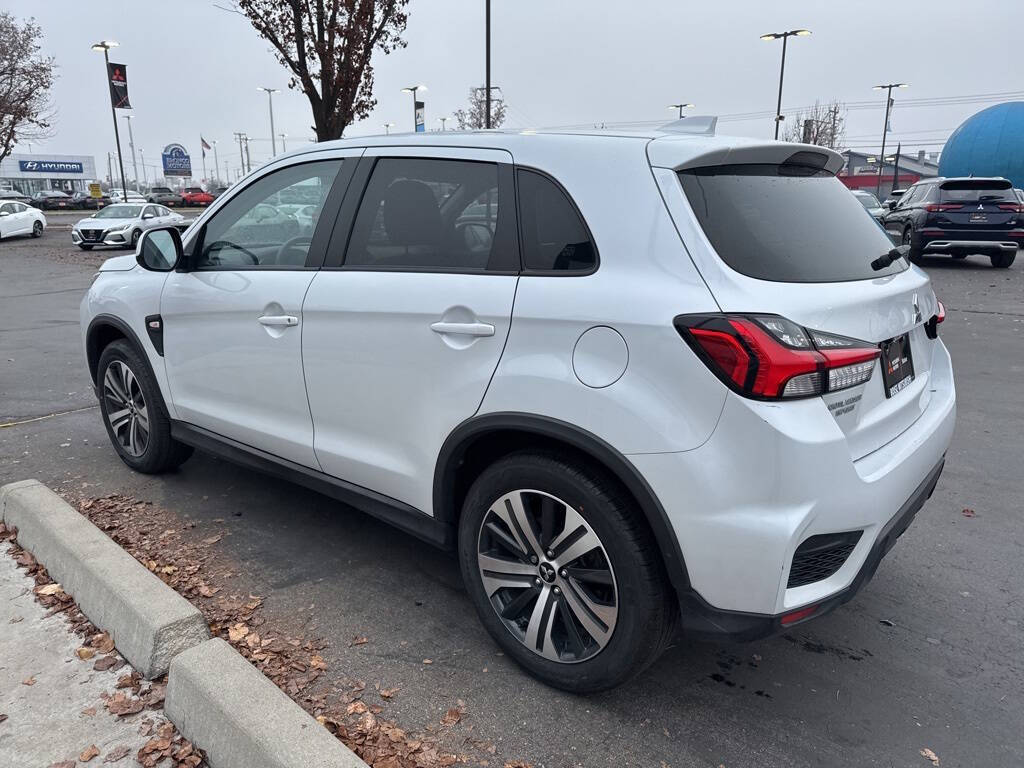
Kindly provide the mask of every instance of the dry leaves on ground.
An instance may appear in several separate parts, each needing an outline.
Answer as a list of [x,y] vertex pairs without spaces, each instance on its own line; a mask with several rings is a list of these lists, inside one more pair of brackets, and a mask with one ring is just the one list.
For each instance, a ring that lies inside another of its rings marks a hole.
[[122,745],[115,748],[105,755],[102,762],[105,763],[114,763],[119,761],[128,756],[132,749],[127,745]]
[[925,747],[920,750],[920,755],[931,762],[933,765],[937,766],[941,763],[938,757],[930,748]]
[[91,745],[84,749],[79,755],[78,760],[82,762],[88,762],[100,754],[99,748],[95,745]]

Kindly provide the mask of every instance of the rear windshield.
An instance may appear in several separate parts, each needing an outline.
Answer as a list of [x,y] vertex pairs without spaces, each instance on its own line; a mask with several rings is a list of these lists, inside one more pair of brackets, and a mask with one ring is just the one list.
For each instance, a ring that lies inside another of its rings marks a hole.
[[871,215],[832,173],[807,166],[754,164],[710,167],[686,170],[679,173],[683,189],[703,229],[719,256],[734,270],[757,279],[784,282],[835,282],[868,279],[897,273],[909,268],[901,258],[877,272],[870,265],[873,260],[893,249],[893,243]]
[[1016,202],[1016,197],[1012,187],[1009,182],[992,181],[980,180],[965,180],[945,182],[940,187],[940,202],[948,202],[957,203],[1006,200],[1012,202]]

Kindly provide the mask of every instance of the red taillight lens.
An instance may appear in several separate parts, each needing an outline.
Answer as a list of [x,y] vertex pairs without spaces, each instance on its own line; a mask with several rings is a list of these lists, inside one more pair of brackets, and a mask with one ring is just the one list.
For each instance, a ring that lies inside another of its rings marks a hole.
[[925,206],[925,210],[929,212],[938,212],[958,210],[963,208],[963,204],[929,204]]
[[1016,212],[1017,213],[1024,213],[1024,205],[1020,204],[1008,203],[1010,204],[999,204],[998,207],[1000,210]]
[[880,350],[866,342],[805,328],[777,315],[716,315],[679,316],[675,319],[676,328],[714,373],[733,389],[745,396],[758,399],[787,399],[816,396],[862,384],[870,379]]
[[944,305],[941,301],[937,300],[936,323],[941,323],[945,320],[946,316],[946,311]]

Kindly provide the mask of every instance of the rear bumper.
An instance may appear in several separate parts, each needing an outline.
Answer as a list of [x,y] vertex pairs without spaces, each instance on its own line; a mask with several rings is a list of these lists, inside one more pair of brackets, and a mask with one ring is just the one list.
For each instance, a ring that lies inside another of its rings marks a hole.
[[[813,605],[815,617],[848,599],[860,588],[933,489],[953,433],[955,421],[955,392],[949,355],[940,339],[933,342],[930,374],[905,395],[922,398],[923,411],[897,438],[854,461],[850,444],[821,398],[779,404],[750,401],[730,393],[715,432],[701,447],[683,453],[635,454],[628,456],[649,483],[669,517],[685,563],[687,589],[679,590],[684,625],[697,633],[729,634],[741,638],[756,637],[782,628],[781,617]],[[790,584],[790,569],[800,544],[815,536],[860,531],[859,540],[837,568],[814,582]],[[874,379],[866,386],[882,386]]]
[[1015,253],[1018,249],[1019,243],[1008,240],[955,240],[936,238],[926,242],[923,247],[923,253]]
[[944,456],[880,532],[853,581],[845,588],[816,604],[813,613],[793,622],[783,624],[784,614],[769,615],[719,609],[709,604],[693,590],[680,597],[682,630],[691,637],[728,637],[735,640],[748,641],[772,635],[824,615],[852,599],[874,574],[880,562],[910,525],[917,513],[931,496],[946,462]]

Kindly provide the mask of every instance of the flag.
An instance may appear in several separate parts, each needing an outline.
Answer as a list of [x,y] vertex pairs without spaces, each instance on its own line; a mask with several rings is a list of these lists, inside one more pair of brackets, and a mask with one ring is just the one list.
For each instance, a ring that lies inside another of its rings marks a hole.
[[128,96],[126,74],[126,65],[108,62],[108,76],[111,100],[113,107],[117,109],[132,109]]
[[207,143],[205,139],[201,135],[201,141],[202,155],[205,159],[205,151],[212,149],[211,145]]

